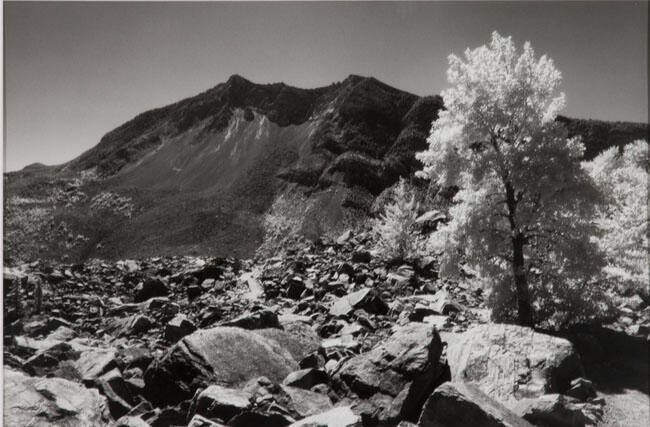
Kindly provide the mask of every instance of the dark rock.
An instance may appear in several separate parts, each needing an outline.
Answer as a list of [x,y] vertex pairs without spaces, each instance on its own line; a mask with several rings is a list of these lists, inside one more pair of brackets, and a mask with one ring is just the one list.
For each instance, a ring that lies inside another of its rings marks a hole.
[[228,425],[231,427],[257,427],[261,426],[270,427],[283,427],[292,423],[293,419],[284,414],[275,412],[251,411],[246,411],[236,416],[229,421]]
[[268,309],[261,309],[263,310],[256,311],[242,315],[234,319],[220,323],[220,326],[229,326],[252,330],[256,329],[273,328],[279,328],[281,327],[276,313]]
[[79,358],[80,353],[73,348],[69,343],[61,342],[37,353],[25,361],[23,366],[26,371],[35,375],[43,375],[48,369],[52,369],[58,366],[60,362],[67,360],[74,360]]
[[368,263],[371,261],[372,257],[369,251],[363,250],[355,250],[352,255],[352,262],[359,263]]
[[423,427],[435,426],[444,427],[465,427],[470,426],[493,427],[533,427],[530,423],[519,417],[504,406],[491,398],[473,384],[455,383],[448,382],[436,388],[426,402],[417,424]]
[[366,288],[342,297],[334,303],[330,309],[330,314],[334,316],[344,316],[350,314],[357,308],[361,308],[370,313],[377,314],[387,314],[389,309],[387,304],[380,298],[372,288]]
[[204,289],[200,286],[196,285],[186,286],[186,294],[189,301],[191,301],[199,297],[204,293]]
[[251,401],[252,395],[245,391],[223,387],[216,385],[212,385],[205,389],[197,392],[192,401],[189,412],[189,416],[193,416],[194,414],[198,414],[208,418],[217,418],[226,422],[235,416],[251,407]]
[[579,403],[576,399],[558,394],[549,394],[533,399],[523,399],[516,404],[514,410],[519,415],[533,424],[538,426],[557,427],[583,427],[587,425],[594,425],[598,424],[603,414],[603,410],[601,405],[585,403]]
[[226,427],[222,424],[220,424],[199,415],[194,415],[188,424],[187,427]]
[[119,319],[112,320],[106,329],[118,336],[124,336],[137,335],[145,333],[155,326],[153,320],[144,315],[138,314]]
[[131,405],[128,401],[133,402],[133,397],[130,393],[126,384],[120,373],[116,368],[99,377],[97,381],[97,387],[102,395],[106,397],[109,410],[113,418],[117,419],[129,413],[131,409]]
[[566,391],[566,395],[577,399],[581,401],[585,401],[592,398],[596,398],[597,394],[593,384],[591,381],[584,378],[577,378],[571,381],[569,390]]
[[157,278],[152,278],[146,280],[142,283],[137,286],[135,291],[134,302],[143,302],[152,298],[157,297],[161,297],[169,295],[169,290],[163,281]]
[[306,286],[303,280],[299,277],[295,276],[290,278],[287,282],[286,287],[286,294],[287,298],[296,300],[300,299],[304,291],[306,290]]
[[197,329],[195,325],[188,319],[186,315],[182,314],[178,314],[171,320],[165,325],[164,336],[164,340],[174,343],[176,342],[185,336],[193,332]]
[[381,423],[397,422],[397,419],[416,420],[424,403],[432,389],[438,384],[448,379],[448,368],[439,360],[442,352],[442,343],[438,333],[426,324],[415,323],[402,327],[396,327],[393,334],[366,353],[354,357],[343,362],[334,374],[333,381],[340,387],[345,386],[362,398],[367,399],[378,393],[392,397],[391,419],[379,419],[374,421]]
[[125,415],[117,420],[114,425],[114,427],[150,427],[150,424],[146,422],[138,416]]

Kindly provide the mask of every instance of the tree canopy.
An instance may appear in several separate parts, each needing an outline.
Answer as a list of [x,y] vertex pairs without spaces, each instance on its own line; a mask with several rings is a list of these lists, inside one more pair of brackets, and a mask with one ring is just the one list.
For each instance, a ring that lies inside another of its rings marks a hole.
[[595,285],[604,262],[603,254],[591,238],[596,232],[592,219],[602,196],[580,164],[584,148],[579,138],[567,138],[567,130],[554,119],[565,104],[565,95],[558,91],[562,76],[549,57],[537,58],[529,42],[519,51],[510,37],[503,37],[494,31],[489,45],[466,51],[463,58],[450,54],[447,75],[451,87],[442,93],[446,108],[434,123],[428,140],[429,148],[416,156],[425,165],[420,174],[433,180],[442,187],[455,186],[460,187],[450,211],[451,221],[434,234],[430,242],[432,249],[442,253],[441,274],[454,274],[461,260],[476,270],[491,290],[492,313],[496,318],[517,313],[518,323],[527,325],[557,317],[569,312],[575,318],[589,315],[593,307],[585,307],[585,301],[598,301],[599,287]]

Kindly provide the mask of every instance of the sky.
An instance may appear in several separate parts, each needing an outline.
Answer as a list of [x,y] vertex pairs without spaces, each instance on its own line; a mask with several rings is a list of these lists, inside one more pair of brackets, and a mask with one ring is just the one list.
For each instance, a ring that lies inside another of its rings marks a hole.
[[168,3],[4,2],[5,171],[16,170],[35,162],[60,165],[96,145],[104,134],[138,114],[196,94],[223,82],[232,74],[239,74],[257,83],[282,82],[304,88],[323,86],[345,79],[349,74],[372,76],[388,84],[419,95],[437,94],[446,87],[447,56],[488,43],[492,30],[511,36],[518,45],[530,40],[537,53],[550,56],[564,76],[562,90],[567,94],[567,108],[562,113],[573,117],[648,122],[648,2],[508,2],[268,3]]

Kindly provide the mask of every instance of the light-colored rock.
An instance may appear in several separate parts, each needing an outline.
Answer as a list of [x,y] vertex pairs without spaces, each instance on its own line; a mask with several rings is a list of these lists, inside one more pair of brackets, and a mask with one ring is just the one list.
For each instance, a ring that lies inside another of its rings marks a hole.
[[535,332],[531,329],[514,325],[490,324],[475,327],[462,334],[457,335],[451,334],[445,336],[448,340],[447,357],[451,372],[452,382],[474,382],[484,392],[494,399],[510,407],[519,399],[540,396],[547,393],[562,392],[568,389],[572,380],[583,375],[583,369],[579,356],[570,342],[564,339]]
[[56,425],[70,427],[104,426],[109,425],[109,418],[105,400],[97,390],[86,388],[80,384],[59,378],[46,378],[30,377],[20,372],[9,368],[4,368],[4,412],[3,425],[8,426],[31,426],[36,427]]
[[339,427],[361,427],[361,417],[353,413],[353,412],[349,406],[342,406],[340,407],[336,407],[325,412],[307,417],[290,425],[290,427],[312,427],[316,426]]
[[[251,331],[233,327],[216,327],[211,329],[199,330],[185,337],[166,351],[160,359],[154,361],[145,372],[145,392],[154,403],[175,404],[183,400],[192,398],[197,389],[212,384],[220,384],[224,386],[236,386],[256,377],[265,376],[278,383],[291,372],[298,369],[298,364],[289,351],[275,340],[264,336],[257,331]],[[275,329],[274,337],[286,332]],[[288,341],[292,340],[291,336],[283,336]]]

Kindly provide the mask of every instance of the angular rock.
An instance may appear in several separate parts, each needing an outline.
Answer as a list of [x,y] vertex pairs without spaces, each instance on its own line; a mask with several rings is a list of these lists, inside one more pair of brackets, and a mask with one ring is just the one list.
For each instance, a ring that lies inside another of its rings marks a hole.
[[304,418],[292,424],[291,427],[311,427],[316,426],[339,427],[361,427],[361,417],[355,414],[349,406],[342,406],[340,407],[336,407],[324,412]]
[[288,401],[285,403],[286,407],[292,414],[297,416],[297,418],[301,418],[323,412],[331,408],[332,404],[330,398],[326,395],[303,389],[287,386],[281,386],[282,392],[288,397]]
[[161,297],[169,295],[169,290],[163,281],[157,278],[153,278],[146,280],[142,283],[137,286],[135,291],[134,300],[136,303],[143,302],[155,297]]
[[4,368],[4,413],[3,424],[7,426],[37,426],[58,425],[70,427],[105,426],[109,425],[109,419],[105,398],[101,396],[97,390],[88,389],[80,384],[59,378],[47,378],[29,377],[22,373],[9,368]]
[[566,391],[566,395],[577,399],[581,401],[585,401],[589,399],[594,398],[597,396],[596,390],[593,384],[590,380],[583,378],[577,378],[570,382],[570,389]]
[[199,415],[194,415],[188,424],[187,427],[226,427],[222,424],[219,424]]
[[191,404],[189,414],[191,416],[198,414],[208,418],[217,418],[226,422],[240,413],[250,408],[252,395],[245,391],[223,387],[216,385],[212,385],[207,388],[197,393],[194,397]]
[[531,329],[514,325],[489,324],[475,327],[462,334],[450,336],[447,352],[447,358],[451,371],[452,381],[463,382],[475,382],[479,388],[491,397],[509,407],[517,400],[528,397],[535,397],[549,393],[566,391],[573,379],[585,375],[579,356],[570,342],[564,339],[535,332]]
[[328,376],[324,371],[319,369],[310,368],[308,369],[303,369],[292,372],[283,380],[282,384],[307,390],[318,384],[324,384],[328,382]]
[[165,325],[164,339],[170,342],[176,342],[185,336],[192,333],[197,329],[195,325],[188,319],[186,315],[182,314],[178,314],[171,320]]
[[80,353],[73,348],[69,343],[61,342],[46,349],[38,352],[33,356],[25,361],[23,367],[28,372],[39,375],[43,375],[48,368],[54,368],[58,366],[61,361],[68,360],[73,360],[79,357]]
[[343,362],[334,374],[333,381],[340,385],[344,385],[362,398],[368,398],[377,393],[393,397],[393,406],[391,416],[398,419],[374,420],[387,423],[395,422],[399,419],[415,420],[430,392],[436,385],[448,379],[448,368],[439,360],[442,352],[442,343],[438,333],[427,324],[415,323],[402,327],[396,327],[392,335],[381,342],[368,352],[354,357]]
[[558,394],[548,394],[535,399],[523,399],[516,404],[514,410],[520,416],[537,426],[570,427],[583,427],[587,425],[596,425],[602,417],[603,413],[601,405],[586,403],[581,403],[576,399]]
[[533,427],[530,423],[521,418],[501,404],[484,393],[476,386],[471,384],[447,382],[436,388],[426,402],[417,424],[423,427],[465,427],[470,426],[493,427]]
[[150,427],[150,425],[138,416],[126,415],[120,418],[115,422],[114,427]]
[[271,310],[266,309],[244,314],[236,318],[229,321],[221,322],[218,326],[227,326],[238,327],[251,330],[255,329],[274,328],[279,328],[281,327],[279,323],[277,314]]
[[102,395],[106,397],[110,412],[114,419],[118,419],[131,411],[131,404],[134,403],[134,398],[121,374],[118,369],[113,369],[97,379],[97,387]]
[[126,336],[142,334],[154,327],[154,322],[147,316],[139,314],[134,315],[123,318],[119,318],[112,321],[106,329],[118,336]]
[[85,382],[91,382],[103,374],[109,371],[117,366],[117,358],[115,350],[93,349],[82,352],[78,359],[74,362],[74,366]]
[[381,299],[373,289],[369,288],[365,288],[353,293],[347,295],[340,298],[334,303],[330,309],[330,314],[334,316],[343,316],[351,314],[354,310],[359,308],[363,309],[369,313],[378,314],[387,314],[389,309],[387,304]]
[[[292,371],[297,370],[298,365],[287,350],[274,339],[266,338],[257,332],[231,327],[217,327],[205,330],[199,330],[185,337],[166,351],[160,359],[154,361],[145,372],[145,393],[152,402],[162,404],[174,404],[192,397],[197,389],[215,383],[227,386],[234,386],[261,375],[267,376],[275,381],[280,381]],[[284,337],[289,341],[292,337]]]

